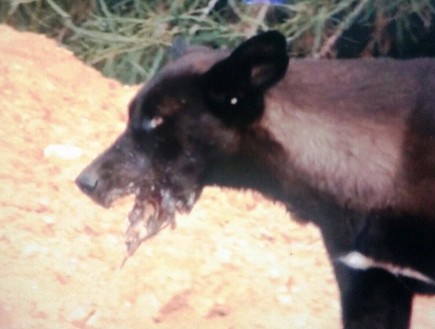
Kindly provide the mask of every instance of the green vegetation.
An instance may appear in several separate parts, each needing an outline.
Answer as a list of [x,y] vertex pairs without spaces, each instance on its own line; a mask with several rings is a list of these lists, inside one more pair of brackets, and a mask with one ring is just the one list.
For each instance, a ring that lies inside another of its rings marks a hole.
[[216,47],[232,47],[240,41],[262,30],[277,29],[284,33],[292,44],[292,54],[298,56],[335,57],[337,53],[335,47],[337,40],[351,37],[344,35],[349,28],[357,26],[369,39],[358,54],[371,55],[376,51],[381,54],[389,51],[392,37],[399,47],[416,39],[415,32],[415,22],[424,27],[431,26],[435,8],[433,0],[292,0],[273,5],[259,4],[245,4],[246,1],[228,0],[84,0],[1,0],[0,5],[0,21],[22,30],[28,30],[46,34],[64,44],[86,62],[101,70],[105,75],[114,77],[126,83],[134,83],[150,78],[167,59],[167,50],[175,36],[182,35],[190,44],[204,44]]

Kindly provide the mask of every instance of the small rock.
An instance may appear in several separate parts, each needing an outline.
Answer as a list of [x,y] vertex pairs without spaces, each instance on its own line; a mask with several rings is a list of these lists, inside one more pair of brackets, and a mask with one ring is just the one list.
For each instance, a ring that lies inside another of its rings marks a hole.
[[278,294],[276,297],[277,301],[281,304],[287,306],[292,305],[294,302],[293,297],[289,294]]
[[62,144],[51,144],[47,146],[46,146],[43,153],[45,158],[57,158],[67,160],[73,160],[79,158],[82,154],[82,150],[78,147],[72,145]]
[[79,328],[84,328],[91,317],[95,314],[96,310],[90,307],[91,306],[81,305],[75,305],[70,309],[66,312],[65,319],[69,322],[75,326]]
[[207,313],[207,318],[222,317],[227,316],[231,311],[231,310],[230,306],[223,304],[215,304],[209,311],[208,315]]
[[52,216],[42,216],[41,218],[44,223],[48,225],[53,225],[55,222],[55,218]]
[[230,263],[233,255],[232,251],[229,249],[224,248],[220,248],[217,250],[216,251],[214,256],[222,263]]
[[185,291],[183,292],[179,292],[181,293],[175,295],[169,300],[160,308],[158,313],[157,315],[153,317],[154,322],[158,323],[163,322],[165,318],[171,314],[176,312],[185,310],[189,308],[190,308],[189,299],[190,292],[189,291]]
[[31,243],[32,244],[29,244],[25,245],[22,251],[22,255],[26,257],[37,255],[37,254],[44,255],[48,254],[48,248],[40,245]]

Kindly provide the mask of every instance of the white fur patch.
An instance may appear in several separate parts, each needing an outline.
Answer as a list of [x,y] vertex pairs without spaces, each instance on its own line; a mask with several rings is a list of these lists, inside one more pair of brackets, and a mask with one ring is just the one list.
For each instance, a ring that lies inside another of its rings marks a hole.
[[353,251],[343,256],[338,258],[338,260],[347,266],[354,269],[361,270],[366,270],[372,268],[376,268],[385,270],[396,276],[403,276],[412,279],[418,280],[431,285],[435,285],[435,281],[431,278],[425,275],[418,271],[411,268],[404,267],[390,263],[375,260],[356,251]]

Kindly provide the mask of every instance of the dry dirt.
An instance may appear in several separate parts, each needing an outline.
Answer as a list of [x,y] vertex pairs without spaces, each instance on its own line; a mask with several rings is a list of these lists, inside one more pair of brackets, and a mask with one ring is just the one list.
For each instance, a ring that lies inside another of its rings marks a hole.
[[[125,251],[123,237],[126,216],[131,206],[131,200],[125,200],[110,210],[100,208],[78,191],[72,182],[80,170],[97,154],[110,144],[125,125],[127,104],[138,87],[124,87],[86,66],[71,54],[43,36],[15,31],[5,26],[0,26],[0,201],[1,210],[0,223],[0,329],[90,328],[233,329],[340,328],[337,289],[317,230],[309,225],[302,226],[292,221],[280,205],[271,203],[255,193],[207,188],[191,214],[178,217],[176,230],[167,230],[142,246],[123,268],[119,268]],[[412,328],[435,328],[435,299],[417,298]]]

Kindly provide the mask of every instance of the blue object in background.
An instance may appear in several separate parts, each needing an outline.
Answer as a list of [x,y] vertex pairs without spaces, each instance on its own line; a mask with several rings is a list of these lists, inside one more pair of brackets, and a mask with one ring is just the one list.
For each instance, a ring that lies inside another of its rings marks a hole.
[[281,4],[285,1],[283,0],[244,0],[245,4],[277,4]]

